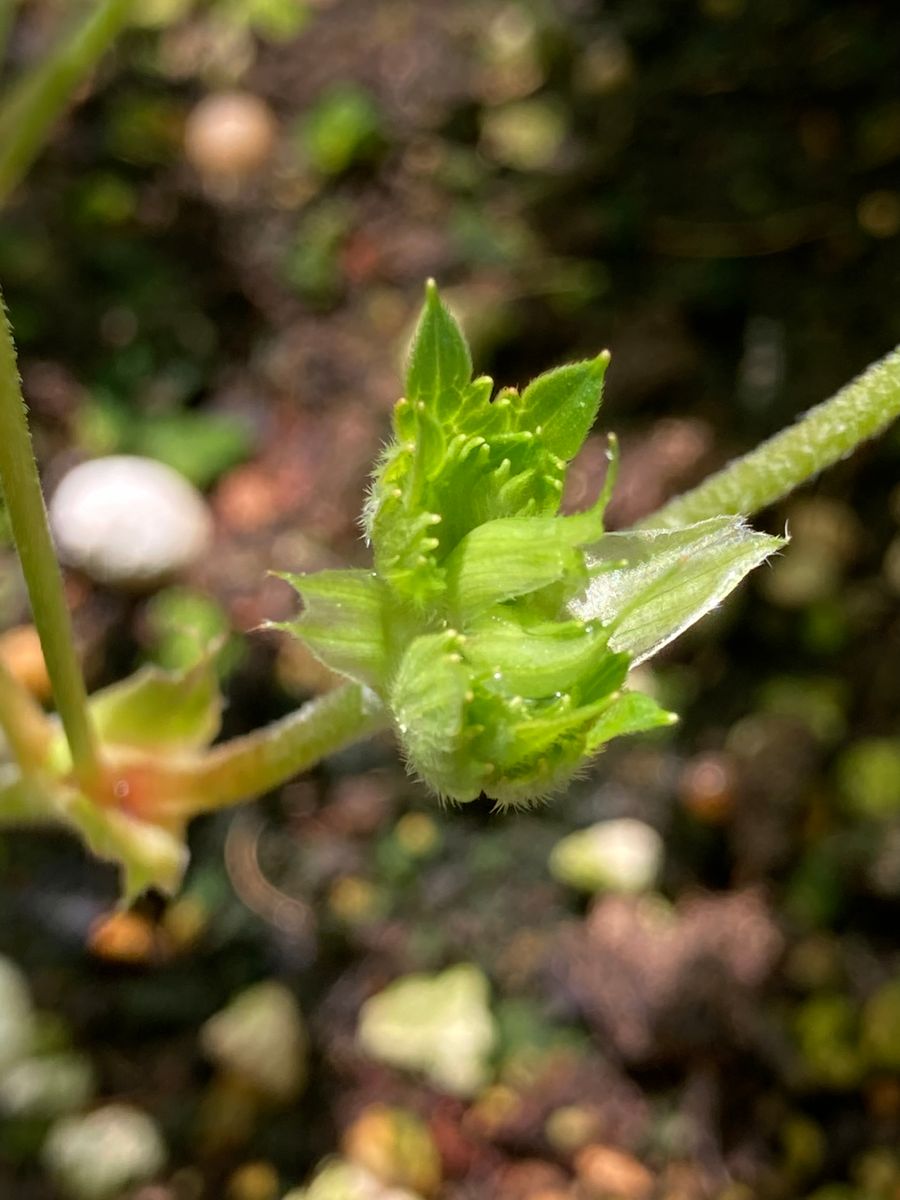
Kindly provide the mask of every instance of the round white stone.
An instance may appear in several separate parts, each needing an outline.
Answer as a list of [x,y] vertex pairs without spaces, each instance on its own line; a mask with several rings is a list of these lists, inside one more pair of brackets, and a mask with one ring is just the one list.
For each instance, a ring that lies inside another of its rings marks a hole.
[[59,484],[49,504],[50,524],[61,559],[100,583],[131,589],[147,588],[187,568],[209,548],[212,534],[211,518],[203,497],[183,476],[161,462],[136,456],[112,456],[84,462],[71,470]]
[[277,122],[269,106],[259,96],[241,91],[224,91],[207,95],[197,104],[188,117],[185,129],[185,150],[188,161],[204,175],[241,178],[245,177],[262,168],[272,154],[277,136]]
[[166,1163],[167,1152],[158,1128],[151,1118],[143,1112],[125,1104],[110,1104],[85,1115],[66,1117],[54,1123],[44,1144],[42,1155],[45,1165],[58,1183],[61,1192],[72,1200],[110,1200],[121,1195],[126,1187],[143,1182],[157,1174]]
[[554,848],[550,857],[550,869],[555,878],[569,886],[590,893],[607,891],[638,893],[653,888],[660,871],[664,852],[662,839],[657,831],[642,821],[630,817],[603,821],[564,837]]

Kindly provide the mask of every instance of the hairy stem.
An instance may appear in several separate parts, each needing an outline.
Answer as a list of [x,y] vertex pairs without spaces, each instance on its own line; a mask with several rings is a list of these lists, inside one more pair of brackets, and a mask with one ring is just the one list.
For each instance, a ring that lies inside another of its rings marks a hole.
[[70,617],[65,600],[62,579],[50,533],[20,385],[12,335],[3,302],[0,295],[0,476],[11,527],[21,562],[57,708],[68,740],[76,773],[83,782],[92,783],[99,775],[96,743],[88,713],[85,685],[75,650]]
[[861,443],[883,432],[900,414],[900,346],[873,365],[829,399],[810,410],[794,424],[773,437],[639,523],[639,528],[676,528],[716,516],[736,514],[750,515],[772,504],[826,468],[850,454]]
[[127,24],[134,6],[134,0],[99,0],[78,27],[30,73],[13,87],[0,108],[0,203],[4,202],[21,180],[45,143],[50,128],[64,110],[75,90]]
[[190,815],[234,804],[259,795],[282,784],[327,756],[362,738],[387,727],[389,720],[387,712],[372,692],[349,682],[276,722],[251,733],[216,746],[193,765],[185,769],[180,781],[184,788]]

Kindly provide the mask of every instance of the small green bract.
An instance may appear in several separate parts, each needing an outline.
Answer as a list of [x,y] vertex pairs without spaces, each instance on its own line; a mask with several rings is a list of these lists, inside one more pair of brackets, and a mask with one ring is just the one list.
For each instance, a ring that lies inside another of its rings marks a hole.
[[430,282],[408,363],[405,397],[393,409],[393,437],[376,468],[362,521],[374,554],[374,568],[286,576],[302,594],[304,611],[289,627],[331,668],[373,689],[389,707],[409,768],[441,796],[464,803],[485,792],[501,805],[526,803],[559,790],[590,755],[615,736],[670,724],[675,718],[647,695],[625,689],[626,675],[634,660],[649,656],[715,604],[782,542],[750,531],[740,518],[723,517],[681,530],[604,534],[604,513],[616,475],[616,442],[609,437],[609,470],[595,505],[578,515],[559,515],[568,466],[583,444],[597,415],[609,354],[546,372],[521,392],[505,388],[494,397],[490,378],[473,378],[470,354],[461,330]]

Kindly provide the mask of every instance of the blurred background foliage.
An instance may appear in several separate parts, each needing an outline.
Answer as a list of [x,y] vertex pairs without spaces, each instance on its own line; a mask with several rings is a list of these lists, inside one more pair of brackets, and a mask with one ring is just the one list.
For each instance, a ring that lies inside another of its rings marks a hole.
[[[616,746],[564,797],[538,812],[499,817],[485,804],[445,813],[404,773],[388,741],[357,747],[250,809],[196,823],[192,872],[181,897],[116,913],[114,876],[61,837],[7,833],[0,846],[0,1193],[19,1199],[266,1200],[351,1200],[402,1195],[521,1200],[630,1198],[894,1200],[900,1195],[900,958],[895,940],[900,892],[900,436],[894,431],[761,520],[794,537],[788,552],[649,670],[643,683],[684,717],[675,733]],[[423,279],[435,275],[467,327],[479,367],[508,384],[608,344],[614,354],[599,428],[574,473],[568,502],[581,506],[596,490],[608,426],[623,437],[623,472],[611,516],[623,526],[790,420],[900,341],[900,10],[889,0],[443,0],[135,0],[136,22],[105,59],[0,217],[0,268],[48,491],[81,459],[121,452],[163,460],[204,492],[214,526],[211,551],[148,595],[70,573],[68,587],[92,687],[148,661],[181,666],[220,638],[231,734],[278,715],[330,682],[297,645],[255,630],[293,611],[289,589],[266,573],[367,561],[356,522],[370,464],[382,444]],[[0,521],[0,654],[42,699],[48,688],[8,535]],[[9,0],[2,8],[7,80],[40,63],[73,16],[70,0]]]

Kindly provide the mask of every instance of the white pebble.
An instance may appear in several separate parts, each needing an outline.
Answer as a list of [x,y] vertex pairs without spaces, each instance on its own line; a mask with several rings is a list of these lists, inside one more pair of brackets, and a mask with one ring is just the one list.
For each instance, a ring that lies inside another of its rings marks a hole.
[[54,1124],[44,1144],[42,1155],[45,1165],[58,1184],[61,1192],[72,1200],[109,1200],[120,1195],[126,1187],[146,1181],[158,1173],[166,1163],[167,1152],[156,1124],[142,1111],[123,1104],[111,1104],[83,1116],[66,1117]]
[[189,115],[185,130],[185,153],[191,164],[205,176],[236,178],[246,177],[263,167],[272,154],[277,136],[277,122],[269,106],[258,96],[242,91],[227,91],[210,94],[200,101]]
[[638,893],[653,888],[661,867],[664,849],[660,834],[644,822],[629,817],[600,822],[565,837],[554,847],[550,857],[550,872],[561,882],[582,891],[593,893],[607,891]]
[[213,531],[210,515],[202,496],[183,476],[159,461],[133,456],[113,456],[84,462],[69,472],[58,486],[49,505],[50,522],[60,556],[68,564],[79,569],[97,582],[129,589],[148,588],[186,569],[209,548]]
[[472,1096],[488,1081],[490,1057],[498,1034],[491,1011],[488,979],[474,964],[461,963],[435,975],[418,974],[401,977],[366,1001],[361,1009],[358,1036],[362,1049],[373,1058],[394,1066],[424,1073],[439,1089],[458,1096]]
[[210,1059],[228,1073],[269,1097],[285,1103],[296,1097],[305,1085],[307,1073],[308,1038],[303,1018],[296,1000],[288,988],[275,981],[266,981],[247,988],[203,1025],[200,1035],[201,1045]]

